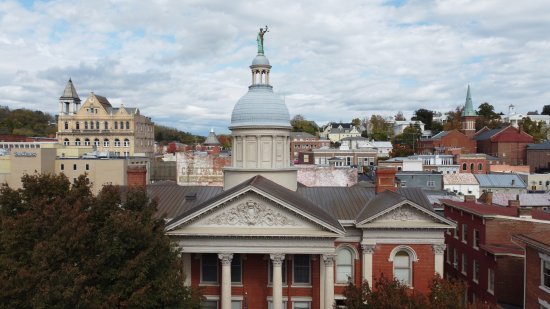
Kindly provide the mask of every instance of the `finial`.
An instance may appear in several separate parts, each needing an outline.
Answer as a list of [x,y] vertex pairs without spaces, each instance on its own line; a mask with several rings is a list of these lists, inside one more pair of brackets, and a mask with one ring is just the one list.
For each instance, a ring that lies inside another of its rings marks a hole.
[[214,129],[212,127],[210,130],[210,133],[214,133]]

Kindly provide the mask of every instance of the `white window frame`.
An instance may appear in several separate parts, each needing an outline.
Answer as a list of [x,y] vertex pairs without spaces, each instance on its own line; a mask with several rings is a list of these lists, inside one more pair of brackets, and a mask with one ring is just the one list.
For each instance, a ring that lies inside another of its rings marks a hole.
[[[339,284],[348,284],[349,282],[353,282],[354,278],[354,274],[355,266],[354,268],[355,256],[356,256],[354,250],[353,250],[348,246],[341,246],[341,247],[337,249],[337,255],[335,259],[335,267],[336,271],[335,276],[335,282]],[[347,251],[350,255],[350,259],[349,264],[339,264],[338,256],[339,252]],[[338,275],[338,268],[341,267],[348,267],[350,268],[350,272],[347,277],[346,280],[339,280]]]
[[[267,297],[268,309],[272,309],[273,307],[273,301],[272,296],[269,296]],[[283,297],[283,308],[287,309],[288,297],[284,296],[286,297]]]
[[123,145],[125,147],[129,147],[130,141],[127,139],[125,139]]
[[467,255],[464,253],[462,253],[461,259],[461,263],[462,265],[461,270],[462,274],[466,276],[467,274]]
[[109,139],[104,139],[103,144],[104,147],[109,147],[110,142]]
[[468,231],[468,225],[465,223],[462,224],[461,235],[461,241],[466,244],[467,243]]
[[216,258],[217,263],[216,264],[216,281],[204,281],[203,278],[203,256],[201,253],[200,260],[200,285],[219,285],[219,279],[220,281],[219,274],[219,261],[217,256],[215,255],[217,254],[213,254]]
[[449,244],[446,249],[446,262],[449,264],[451,264],[451,251],[452,253],[451,247]]
[[494,295],[494,291],[495,275],[494,271],[492,268],[488,268],[487,277],[487,292],[488,292],[493,295]]
[[456,248],[454,248],[453,251],[453,267],[458,270],[458,253]]
[[411,247],[403,245],[399,245],[401,246],[397,246],[391,251],[390,256],[388,260],[393,263],[392,264],[392,272],[394,272],[395,268],[394,263],[394,259],[397,253],[401,252],[405,252],[409,257],[409,264],[408,268],[409,274],[409,282],[402,282],[405,284],[410,287],[413,287],[414,281],[413,262],[419,261],[416,252]]
[[81,146],[81,140],[77,138],[75,141],[75,146]]
[[90,146],[90,141],[87,137],[84,141],[84,146]]
[[116,147],[120,147],[120,140],[119,139],[115,139],[114,142],[114,146]]
[[[310,286],[311,284],[312,269],[311,264],[311,256],[308,254],[304,254],[302,255],[295,255],[291,258],[293,258],[292,267],[292,279],[293,285]],[[295,264],[296,259],[294,259],[298,256],[306,256],[308,257],[309,277],[307,282],[296,282],[295,273],[296,275],[296,262]]]
[[550,293],[550,285],[546,286],[544,281],[545,273],[545,266],[547,266],[548,272],[548,276],[550,276],[550,255],[545,254],[543,253],[539,253],[540,261],[541,259],[540,268],[540,284],[539,288],[546,292],[546,293]]
[[477,260],[473,259],[472,268],[472,281],[476,283],[479,283],[479,273],[480,271],[479,266],[480,266]]
[[[480,235],[480,231],[479,230],[474,228],[473,231],[473,240],[472,247],[477,250],[479,250]],[[477,238],[476,236],[477,233]]]

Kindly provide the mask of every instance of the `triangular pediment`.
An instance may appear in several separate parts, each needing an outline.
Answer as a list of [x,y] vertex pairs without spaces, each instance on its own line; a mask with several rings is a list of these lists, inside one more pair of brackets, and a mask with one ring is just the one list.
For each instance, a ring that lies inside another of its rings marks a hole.
[[248,187],[233,194],[220,199],[215,198],[187,216],[174,220],[167,225],[167,233],[173,235],[199,235],[222,236],[251,236],[312,237],[339,237],[344,231],[329,225],[315,216],[301,210],[298,205],[292,205],[271,196],[253,187]]
[[357,224],[358,227],[367,228],[450,228],[455,225],[447,219],[410,201],[406,200],[377,214]]

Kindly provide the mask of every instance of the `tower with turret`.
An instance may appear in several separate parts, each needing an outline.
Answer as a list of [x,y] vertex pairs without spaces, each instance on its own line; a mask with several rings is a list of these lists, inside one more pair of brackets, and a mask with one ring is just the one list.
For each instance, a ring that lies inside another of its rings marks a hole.
[[78,95],[70,77],[67,83],[62,95],[59,99],[59,115],[65,115],[74,114],[80,109],[80,105],[81,101]]
[[468,84],[466,100],[462,114],[462,132],[471,139],[475,134],[476,130],[475,125],[477,117],[477,114],[474,109],[472,101],[471,96],[470,86]]

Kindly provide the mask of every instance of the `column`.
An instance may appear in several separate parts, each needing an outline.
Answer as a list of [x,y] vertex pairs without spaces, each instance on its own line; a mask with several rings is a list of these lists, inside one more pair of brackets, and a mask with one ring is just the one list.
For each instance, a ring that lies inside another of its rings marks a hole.
[[272,168],[276,168],[276,145],[277,147],[276,140],[276,135],[271,135],[271,139],[272,139],[271,143],[272,147],[272,159],[271,166]]
[[373,284],[373,273],[372,269],[373,259],[373,255],[375,247],[375,245],[367,245],[363,244],[361,246],[363,253],[362,277],[363,280],[368,282],[370,287],[372,288]]
[[273,309],[283,309],[282,304],[283,299],[282,296],[282,264],[286,255],[278,253],[276,254],[270,254],[270,258],[272,261],[273,266],[272,273],[272,295]]
[[322,258],[325,266],[325,279],[324,284],[325,288],[324,295],[324,301],[325,309],[332,309],[334,304],[334,262],[335,254],[324,254]]
[[221,253],[217,255],[221,261],[222,267],[221,293],[221,309],[231,309],[231,262],[234,254],[228,253]]
[[435,273],[439,274],[443,279],[444,271],[444,253],[446,248],[446,244],[434,244],[436,245],[432,245],[432,247],[434,254],[434,267]]

